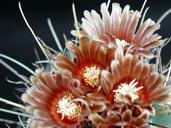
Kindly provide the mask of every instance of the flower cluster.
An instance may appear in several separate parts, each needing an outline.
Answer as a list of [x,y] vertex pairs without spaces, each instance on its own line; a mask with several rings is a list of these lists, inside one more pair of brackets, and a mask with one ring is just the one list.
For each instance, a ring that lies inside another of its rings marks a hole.
[[85,11],[79,30],[73,30],[71,33],[78,39],[75,41],[66,42],[66,51],[52,56],[55,56],[50,65],[54,65],[49,70],[41,69],[36,69],[35,75],[30,77],[31,85],[22,95],[22,100],[26,106],[25,111],[32,115],[27,121],[28,126],[32,128],[45,128],[61,126],[63,128],[81,128],[89,126],[99,128],[143,128],[150,127],[150,118],[156,115],[156,110],[155,105],[161,106],[171,100],[171,90],[167,82],[167,75],[164,73],[158,70],[158,64],[152,63],[151,59],[157,59],[156,52],[163,42],[160,35],[154,33],[161,26],[150,19],[138,23],[142,17],[140,12],[131,10],[129,5],[127,5],[122,9],[119,4],[113,2],[111,13],[108,10],[106,3],[101,3],[101,16],[95,11]]

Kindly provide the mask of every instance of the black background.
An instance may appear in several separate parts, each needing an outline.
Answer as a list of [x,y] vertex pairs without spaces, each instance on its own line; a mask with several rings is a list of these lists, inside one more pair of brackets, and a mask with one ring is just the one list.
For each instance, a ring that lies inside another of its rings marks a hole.
[[[62,43],[64,42],[63,37],[64,32],[68,38],[72,38],[70,31],[74,28],[73,26],[72,3],[73,1],[75,4],[78,18],[79,22],[82,16],[85,9],[89,10],[93,9],[99,12],[100,8],[100,4],[105,0],[45,0],[21,0],[23,10],[28,21],[31,26],[35,32],[37,36],[41,37],[47,44],[57,50],[56,46],[47,24],[47,18],[50,17],[51,19],[57,34],[59,38]],[[26,26],[23,20],[18,7],[18,1],[12,0],[1,0],[0,3],[0,53],[2,53],[12,57],[23,63],[34,70],[34,68],[31,63],[34,62],[36,57],[35,58],[34,48],[38,49],[36,42],[32,36],[30,32]],[[0,97],[1,97],[20,103],[17,97],[20,96],[14,88],[23,87],[23,85],[17,85],[11,84],[6,81],[6,76],[8,79],[17,81],[19,79],[1,65],[0,66]],[[156,21],[165,11],[171,7],[171,0],[149,0],[146,5],[147,6],[151,7],[147,14],[146,18],[151,18]],[[157,32],[165,38],[171,35],[171,30],[170,26],[171,22],[170,14],[161,24],[161,29]],[[111,0],[113,2],[119,2],[122,7],[126,4],[131,5],[131,9],[136,10],[140,10],[144,0]],[[164,64],[168,62],[169,58],[171,58],[171,43],[162,51],[163,60]],[[9,62],[9,64],[15,68],[21,74],[29,76],[30,74],[24,70],[17,66]],[[0,113],[0,118],[2,118],[18,120],[17,116],[12,116],[8,114]],[[6,108],[10,108],[9,106],[0,103],[0,107]],[[43,59],[44,56],[42,55],[40,50],[38,50]],[[1,123],[0,128],[6,126]]]

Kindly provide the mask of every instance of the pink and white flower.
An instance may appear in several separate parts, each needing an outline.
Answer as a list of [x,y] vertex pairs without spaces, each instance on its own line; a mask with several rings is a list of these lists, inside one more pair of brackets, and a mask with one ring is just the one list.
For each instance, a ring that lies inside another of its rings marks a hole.
[[149,18],[150,19],[148,19],[138,26],[138,24],[141,18],[141,15],[139,11],[135,11],[131,10],[129,5],[127,5],[122,9],[118,3],[113,3],[112,5],[112,9],[111,13],[110,13],[106,4],[107,3],[102,3],[101,6],[101,17],[94,9],[90,12],[86,10],[84,13],[85,18],[82,18],[82,22],[81,26],[82,30],[79,36],[73,31],[72,32],[73,34],[80,37],[84,36],[88,36],[92,38],[94,40],[96,40],[100,42],[105,45],[112,46],[116,48],[117,47],[116,40],[120,40],[122,46],[122,41],[126,42],[125,49],[131,48],[132,51],[129,52],[136,53],[146,53],[150,50],[148,49],[154,48],[160,45],[160,40],[161,36],[153,33],[160,28],[160,24],[155,24],[155,22]]

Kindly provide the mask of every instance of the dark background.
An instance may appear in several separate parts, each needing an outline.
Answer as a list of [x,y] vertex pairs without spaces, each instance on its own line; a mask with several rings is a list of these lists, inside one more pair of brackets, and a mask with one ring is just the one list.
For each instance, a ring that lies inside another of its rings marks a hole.
[[[52,47],[57,50],[56,46],[47,24],[47,18],[50,17],[51,19],[57,34],[59,38],[62,43],[64,42],[63,37],[64,32],[68,38],[72,38],[70,32],[74,28],[73,26],[72,3],[73,1],[75,4],[78,18],[79,22],[82,16],[85,9],[89,10],[94,9],[98,11],[100,10],[100,5],[104,0],[43,0],[21,0],[23,10],[27,19],[37,36],[41,37],[46,43],[48,45]],[[35,58],[34,48],[38,48],[36,42],[31,34],[29,30],[26,26],[20,13],[18,6],[18,1],[12,0],[1,0],[0,3],[0,52],[14,58],[23,63],[34,70],[34,68],[31,63],[34,62],[36,57]],[[17,92],[15,88],[24,87],[23,85],[17,85],[11,84],[6,81],[6,76],[8,79],[17,81],[19,79],[1,65],[0,66],[0,97],[1,97],[20,103],[17,97],[20,93]],[[146,18],[150,17],[151,18],[156,21],[165,11],[171,7],[171,0],[149,0],[146,5],[146,7],[150,5],[150,9],[147,14]],[[168,37],[171,33],[170,22],[171,24],[171,19],[170,15],[161,23],[161,29],[157,32],[164,37],[162,38]],[[113,2],[119,2],[122,7],[126,4],[131,4],[131,9],[136,10],[136,9],[140,10],[144,0],[111,0]],[[164,64],[168,62],[169,58],[171,58],[171,43],[162,51],[163,60]],[[17,66],[9,62],[8,63],[12,66],[21,74],[29,76],[30,74],[24,70]],[[12,116],[9,114],[0,113],[0,118],[4,118],[9,119],[18,120],[17,116]],[[0,103],[0,108],[10,108],[9,106]],[[0,128],[5,126],[1,121]],[[38,50],[42,57],[44,57],[39,50]]]

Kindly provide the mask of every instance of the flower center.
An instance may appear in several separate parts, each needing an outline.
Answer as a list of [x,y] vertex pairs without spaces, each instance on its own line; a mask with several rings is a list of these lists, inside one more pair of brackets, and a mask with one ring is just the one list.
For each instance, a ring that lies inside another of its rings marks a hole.
[[135,79],[133,80],[129,83],[121,83],[118,88],[119,89],[112,91],[115,93],[114,96],[114,101],[117,102],[125,102],[126,95],[127,96],[129,96],[130,97],[132,102],[139,98],[138,91],[142,89],[143,87],[144,86],[136,87],[138,83],[138,81],[137,83]]
[[115,42],[112,42],[108,44],[108,47],[111,48],[115,47],[120,48],[124,48],[130,45],[129,44],[129,43],[124,40],[117,38],[116,37]]
[[55,111],[63,116],[60,118],[64,119],[66,117],[68,119],[72,119],[76,118],[80,116],[82,111],[81,106],[80,104],[73,101],[74,96],[70,93],[68,93],[65,95],[58,101],[56,107],[57,105],[57,111]]
[[100,68],[96,67],[97,66],[93,66],[91,67],[85,67],[85,69],[83,73],[83,77],[86,84],[92,86],[93,88],[98,85],[100,84]]
[[116,41],[117,48],[118,47],[122,47],[123,48],[129,45],[128,42],[124,41],[126,40],[121,40],[117,38],[115,41]]

